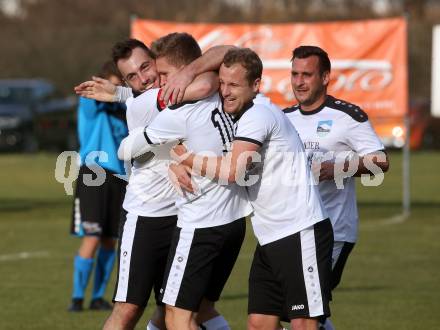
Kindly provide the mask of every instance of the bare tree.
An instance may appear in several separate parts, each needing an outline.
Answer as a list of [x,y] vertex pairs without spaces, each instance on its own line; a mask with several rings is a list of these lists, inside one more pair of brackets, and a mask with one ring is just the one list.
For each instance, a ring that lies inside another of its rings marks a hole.
[[[370,18],[381,16],[393,16],[406,14],[409,22],[409,54],[411,97],[429,97],[429,90],[431,29],[436,16],[434,11],[425,9],[434,2],[426,0],[387,0],[389,11],[381,14],[374,11],[371,0],[279,0],[265,1],[259,0],[236,2],[229,0],[212,0],[208,2],[203,0],[163,0],[159,1],[147,0],[127,0],[123,2],[119,0],[20,0],[23,10],[19,16],[7,16],[0,10],[0,45],[2,52],[0,59],[0,77],[44,77],[53,81],[65,92],[70,92],[73,85],[95,73],[104,59],[108,58],[110,48],[115,41],[129,36],[130,18],[133,14],[142,18],[175,21],[210,22],[264,22],[268,23]],[[427,13],[434,18],[427,19]]]

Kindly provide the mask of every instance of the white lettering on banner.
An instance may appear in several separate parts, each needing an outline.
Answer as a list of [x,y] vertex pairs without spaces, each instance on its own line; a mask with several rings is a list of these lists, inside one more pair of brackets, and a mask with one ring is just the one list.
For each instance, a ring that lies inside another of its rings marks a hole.
[[[338,90],[351,91],[358,88],[365,92],[377,91],[382,89],[391,84],[393,77],[391,63],[387,61],[367,60],[334,60],[332,63],[332,70],[333,84],[329,85],[330,93],[340,91]],[[290,75],[276,82],[276,92],[281,93],[287,102],[293,100],[293,94],[291,90]],[[284,70],[289,70],[291,67],[291,62],[287,60],[263,60],[263,66],[265,69]],[[263,82],[269,77],[263,75]],[[268,88],[265,88],[266,92],[268,92]]]
[[218,29],[211,31],[204,36],[198,39],[198,42],[202,50],[205,51],[211,47],[216,45],[227,44],[228,44],[227,40],[231,39],[233,37],[225,31],[221,29],[217,30]]
[[247,47],[252,49],[258,53],[278,52],[282,48],[284,43],[280,41],[273,40],[273,33],[271,27],[264,26],[256,31],[250,31],[242,35],[234,44],[239,47]]
[[359,88],[363,91],[374,91],[382,89],[391,83],[392,79],[392,74],[390,71],[376,70],[366,70],[358,69],[350,73],[348,71],[347,73],[337,72],[336,75],[336,82],[329,88],[333,91],[337,91],[343,89],[347,91],[351,91],[355,88],[357,83]]
[[280,51],[283,48],[284,42],[280,40],[273,40],[273,32],[270,26],[262,26],[261,28],[255,31],[250,31],[246,32],[237,39],[235,39],[235,36],[229,33],[224,29],[216,29],[209,32],[197,40],[202,50],[205,51],[213,46],[225,44],[232,44],[238,47],[247,47],[252,49],[259,53],[263,52],[267,53]]
[[[332,78],[333,82],[328,89],[330,93],[341,91],[349,92],[358,89],[366,92],[379,91],[391,84],[393,79],[393,68],[392,63],[388,60],[358,59],[336,59],[331,61],[332,67]],[[221,28],[215,29],[207,33],[198,40],[201,47],[204,51],[215,45],[228,44],[232,44],[239,47],[250,47],[262,56],[264,70],[291,70],[291,63],[290,59],[272,59],[264,58],[266,56],[270,57],[270,53],[275,53],[280,51],[283,47],[284,41],[275,39],[271,26],[263,25],[259,29],[245,32],[238,39],[226,29]],[[295,99],[290,86],[290,78],[286,71],[286,78],[276,80],[268,75],[263,76],[263,83],[260,92],[267,93],[273,92],[280,93],[283,97],[288,104]]]

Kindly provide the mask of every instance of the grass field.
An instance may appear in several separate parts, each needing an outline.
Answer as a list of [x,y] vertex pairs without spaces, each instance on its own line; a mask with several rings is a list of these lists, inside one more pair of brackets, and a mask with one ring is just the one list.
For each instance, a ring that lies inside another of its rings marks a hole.
[[[429,153],[422,152],[411,155],[412,214],[405,222],[393,222],[392,217],[399,214],[401,209],[401,154],[391,153],[391,169],[380,187],[359,187],[358,191],[361,220],[359,241],[349,260],[341,286],[335,291],[332,305],[333,319],[336,329],[440,329],[440,173],[436,171],[440,160],[440,153]],[[72,198],[64,193],[63,185],[55,181],[54,174],[56,155],[51,154],[25,155],[0,155],[0,329],[96,329],[101,326],[107,314],[102,312],[67,313],[66,309],[70,299],[72,259],[80,241],[68,235]],[[254,245],[252,233],[248,225],[248,235],[237,264],[218,307],[230,322],[232,329],[246,329],[247,278]],[[144,330],[146,320],[151,309],[149,308],[137,327]],[[113,280],[107,294],[110,299],[114,284]]]

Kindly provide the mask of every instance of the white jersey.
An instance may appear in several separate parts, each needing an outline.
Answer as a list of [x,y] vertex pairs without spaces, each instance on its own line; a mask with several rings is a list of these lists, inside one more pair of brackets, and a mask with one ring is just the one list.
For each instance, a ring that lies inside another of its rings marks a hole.
[[[385,149],[369,122],[367,114],[355,105],[328,96],[324,104],[314,111],[302,111],[298,105],[284,110],[285,114],[296,128],[302,140],[310,161],[331,160],[341,156],[345,157],[354,152],[360,156],[364,156],[369,153]],[[358,213],[356,201],[355,177],[344,178],[343,189],[338,189],[335,180],[323,181],[319,183],[319,189],[323,202],[332,222],[336,241],[356,242],[358,230]]]
[[[123,208],[130,213],[142,216],[151,217],[158,217],[176,215],[177,211],[175,204],[178,195],[168,179],[168,169],[169,161],[150,157],[149,154],[142,158],[133,162],[124,200],[123,204]],[[139,127],[144,127],[150,124],[156,116],[160,113],[161,109],[158,100],[160,89],[151,89],[134,98],[132,97],[127,100],[127,121],[129,132]]]
[[235,140],[251,142],[260,146],[261,162],[254,162],[252,167],[247,174],[248,192],[254,211],[252,222],[255,235],[261,245],[270,243],[296,233],[320,221],[324,220],[327,216],[321,201],[317,187],[313,183],[313,178],[307,163],[307,159],[299,136],[281,110],[264,99],[257,98],[244,111],[236,123],[236,133]]
[[[160,113],[146,130],[145,137],[150,144],[158,144],[170,141],[182,140],[189,151],[202,155],[215,156],[221,156],[227,152],[233,138],[233,125],[231,117],[221,111],[221,101],[219,95],[216,93],[210,97],[196,102],[187,102],[177,106],[171,106]],[[199,190],[196,194],[187,193],[183,196],[178,198],[176,205],[178,209],[178,226],[184,228],[200,228],[217,226],[226,224],[251,214],[252,208],[247,198],[246,189],[235,184],[223,185],[201,176],[192,177]]]

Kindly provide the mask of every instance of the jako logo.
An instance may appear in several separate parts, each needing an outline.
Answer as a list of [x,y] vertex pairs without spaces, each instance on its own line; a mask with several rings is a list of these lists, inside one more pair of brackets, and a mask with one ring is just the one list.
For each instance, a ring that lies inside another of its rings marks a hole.
[[306,307],[302,304],[300,305],[292,305],[292,310],[302,310]]

